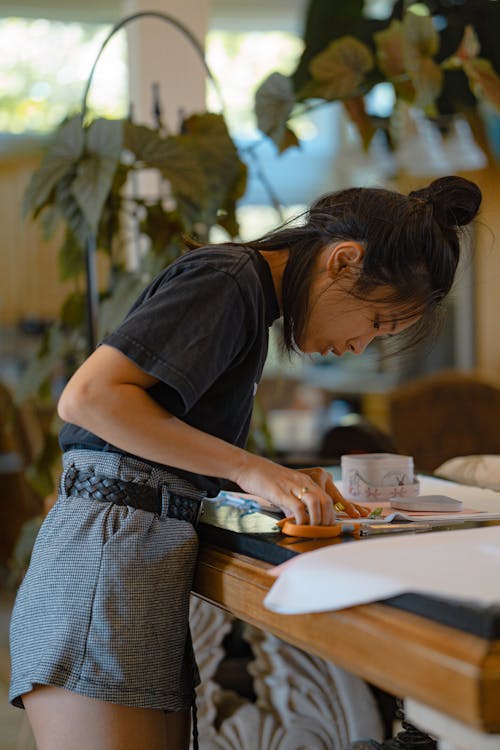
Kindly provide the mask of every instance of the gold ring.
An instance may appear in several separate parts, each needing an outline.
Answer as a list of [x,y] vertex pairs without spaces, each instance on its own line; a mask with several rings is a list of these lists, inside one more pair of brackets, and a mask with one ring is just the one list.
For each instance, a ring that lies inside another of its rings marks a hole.
[[339,501],[334,504],[334,506],[335,510],[339,512],[345,511],[345,506]]
[[[295,495],[299,501],[301,501],[303,496],[309,492],[309,490],[307,487],[303,487],[299,493]],[[296,494],[294,493],[292,492],[292,494]]]

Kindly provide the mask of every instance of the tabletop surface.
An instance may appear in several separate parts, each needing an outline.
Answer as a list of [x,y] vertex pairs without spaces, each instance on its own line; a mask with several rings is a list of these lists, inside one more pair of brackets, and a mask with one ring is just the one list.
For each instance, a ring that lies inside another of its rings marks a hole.
[[[254,559],[277,565],[299,554],[326,546],[349,543],[362,544],[364,539],[356,539],[349,535],[343,535],[334,539],[308,540],[293,539],[283,535],[275,524],[276,519],[271,516],[258,513],[242,513],[241,509],[207,502],[198,530],[201,545],[210,545],[242,554]],[[500,605],[490,606],[478,606],[477,604],[409,592],[384,600],[384,603],[395,608],[420,615],[434,621],[489,640],[500,639]]]

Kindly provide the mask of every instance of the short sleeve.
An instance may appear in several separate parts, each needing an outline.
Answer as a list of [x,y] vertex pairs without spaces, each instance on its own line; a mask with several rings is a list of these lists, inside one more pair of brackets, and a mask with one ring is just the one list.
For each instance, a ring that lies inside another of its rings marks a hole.
[[185,263],[172,275],[166,273],[160,282],[144,295],[122,324],[101,342],[119,350],[146,372],[173,389],[178,393],[187,411],[231,365],[246,346],[252,327],[250,308],[245,302],[240,286],[232,275],[209,264]]

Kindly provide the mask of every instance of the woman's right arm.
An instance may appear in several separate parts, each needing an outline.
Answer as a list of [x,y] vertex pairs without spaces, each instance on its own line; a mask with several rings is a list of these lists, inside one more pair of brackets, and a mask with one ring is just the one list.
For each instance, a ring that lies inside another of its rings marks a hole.
[[[166,411],[151,398],[147,391],[156,381],[120,352],[112,347],[103,344],[89,357],[69,381],[60,398],[58,412],[62,419],[87,429],[107,442],[127,452],[151,461],[208,476],[227,478],[238,485],[246,492],[263,497],[279,507],[287,515],[293,515],[298,523],[333,523],[335,518],[334,503],[339,500],[334,485],[282,466],[262,457],[257,456],[191,426]],[[357,511],[346,501],[342,502],[351,515],[358,515]]]

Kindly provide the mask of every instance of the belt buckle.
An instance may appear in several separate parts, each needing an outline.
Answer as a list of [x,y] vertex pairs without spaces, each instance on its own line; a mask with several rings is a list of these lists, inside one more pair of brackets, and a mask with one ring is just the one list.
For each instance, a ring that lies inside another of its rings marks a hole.
[[202,498],[198,503],[198,507],[193,526],[197,526],[203,513],[204,507],[204,501]]
[[[165,485],[160,485],[158,488],[158,493],[161,501],[163,497],[163,491],[165,491],[167,504],[167,509],[166,513],[167,517],[176,518],[180,520],[185,520],[193,525],[193,527],[196,527],[203,512],[203,499],[199,500],[183,496],[175,492],[171,492]],[[184,517],[184,514],[175,514],[174,504],[175,500],[172,504],[172,495],[176,500],[181,499],[186,508],[187,505],[188,518]]]

